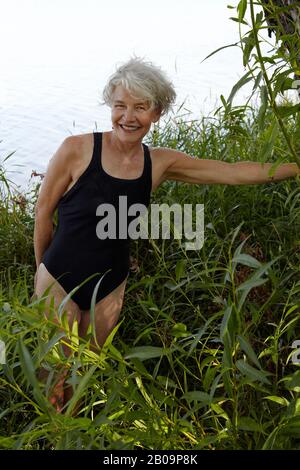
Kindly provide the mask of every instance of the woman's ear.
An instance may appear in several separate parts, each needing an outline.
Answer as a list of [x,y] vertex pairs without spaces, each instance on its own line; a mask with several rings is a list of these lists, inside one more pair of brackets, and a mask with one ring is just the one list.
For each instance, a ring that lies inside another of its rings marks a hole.
[[152,119],[153,124],[154,123],[158,121],[160,119],[161,115],[161,110],[160,108],[156,108],[154,111],[154,115]]

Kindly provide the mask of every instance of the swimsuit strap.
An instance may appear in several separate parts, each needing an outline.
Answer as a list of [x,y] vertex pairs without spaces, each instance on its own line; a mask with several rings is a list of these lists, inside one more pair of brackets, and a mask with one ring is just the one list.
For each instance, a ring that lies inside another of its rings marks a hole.
[[144,179],[148,182],[146,183],[150,183],[150,190],[151,192],[152,180],[152,163],[149,148],[146,144],[143,143],[144,153],[144,169],[143,173]]
[[100,165],[101,170],[102,168],[101,159],[102,139],[102,133],[100,132],[94,132],[94,149],[91,163],[92,163],[93,168],[98,171]]

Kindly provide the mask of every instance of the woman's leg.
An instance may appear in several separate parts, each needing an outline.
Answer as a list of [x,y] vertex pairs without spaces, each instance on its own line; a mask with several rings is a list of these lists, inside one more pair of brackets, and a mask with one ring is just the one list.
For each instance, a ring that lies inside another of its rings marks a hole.
[[[95,304],[95,331],[98,345],[102,348],[107,338],[117,323],[118,321],[123,304],[127,279],[128,275],[125,280],[116,288],[112,292]],[[90,310],[81,311],[81,318],[79,326],[79,336],[83,338],[85,337],[90,323]]]
[[[104,298],[95,305],[95,327],[97,342],[101,348],[117,323],[119,318],[123,303],[126,283],[127,281],[127,277],[120,285]],[[81,310],[81,319],[79,325],[78,335],[82,338],[86,338],[87,331],[90,324],[90,310]],[[66,404],[72,397],[73,393],[72,385],[65,387],[64,399]],[[96,352],[100,352],[98,347],[93,340],[92,343],[92,347]]]
[[[41,263],[38,268],[36,281],[35,292],[37,298],[41,298],[44,294],[45,290],[52,284],[52,286],[45,302],[46,307],[45,314],[48,318],[50,315],[50,303],[53,302],[55,311],[57,310],[60,304],[67,294],[63,288],[48,271],[43,263]],[[60,412],[64,402],[64,384],[66,371],[58,377],[57,385],[55,386],[49,399],[59,412]],[[69,325],[71,329],[74,321],[77,320],[80,325],[81,312],[77,304],[70,298],[66,303],[64,309],[67,315]],[[63,349],[67,357],[70,355],[70,348],[63,344]],[[58,318],[53,320],[58,322]],[[41,375],[44,373],[41,370]]]

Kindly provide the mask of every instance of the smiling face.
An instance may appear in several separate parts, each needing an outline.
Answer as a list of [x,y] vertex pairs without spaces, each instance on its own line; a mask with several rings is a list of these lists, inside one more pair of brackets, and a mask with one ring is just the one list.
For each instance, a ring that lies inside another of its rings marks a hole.
[[112,96],[111,111],[111,115],[114,132],[122,141],[126,140],[132,142],[137,141],[141,141],[150,129],[152,123],[157,121],[160,116],[160,112],[158,110],[150,108],[150,104],[146,99],[133,97],[128,90],[121,85],[117,85]]

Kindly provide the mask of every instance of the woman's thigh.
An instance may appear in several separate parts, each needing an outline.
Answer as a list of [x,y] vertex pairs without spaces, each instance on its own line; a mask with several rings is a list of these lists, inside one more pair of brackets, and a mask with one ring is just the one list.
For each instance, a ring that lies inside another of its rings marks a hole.
[[[51,286],[46,301],[46,306],[49,307],[52,302],[55,309],[58,309],[61,303],[67,295],[67,292],[63,288],[48,271],[45,265],[41,263],[37,271],[37,276],[36,280],[35,293],[38,299],[45,295],[45,290]],[[70,298],[66,303],[64,307],[64,311],[66,311],[70,322],[76,319],[80,321],[81,312],[77,304]],[[49,308],[47,308],[46,314],[49,314]]]
[[[128,276],[127,275],[126,279],[109,294],[105,297],[95,304],[94,316],[95,322],[95,327],[97,338],[99,345],[103,345],[107,337],[118,321],[124,300],[126,284]],[[80,333],[84,338],[90,323],[90,310],[82,310],[80,329]]]

